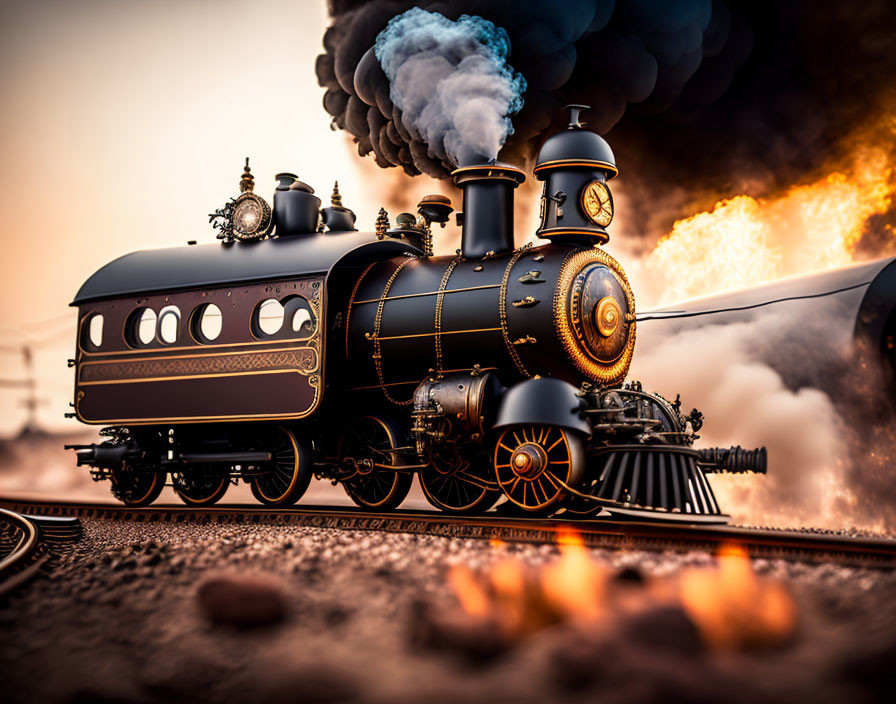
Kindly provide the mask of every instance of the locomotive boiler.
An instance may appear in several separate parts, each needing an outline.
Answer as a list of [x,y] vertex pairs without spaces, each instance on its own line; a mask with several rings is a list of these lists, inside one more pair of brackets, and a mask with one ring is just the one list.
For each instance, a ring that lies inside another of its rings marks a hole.
[[405,498],[416,476],[430,504],[449,513],[483,512],[502,500],[506,511],[587,516],[602,513],[714,522],[725,520],[705,475],[716,471],[765,472],[765,449],[692,449],[703,416],[625,380],[636,339],[635,298],[622,267],[602,249],[614,211],[608,182],[618,173],[609,144],[578,122],[579,106],[573,106],[569,128],[544,142],[533,173],[542,183],[540,244],[514,247],[513,193],[526,174],[500,162],[463,165],[452,175],[463,196],[461,247],[454,256],[432,256],[433,226],[447,223],[453,210],[445,196],[426,196],[415,214],[400,214],[392,228],[383,209],[373,234],[354,231],[355,218],[335,191],[331,207],[322,210],[313,190],[291,174],[280,174],[272,210],[256,193],[247,163],[239,196],[215,215],[224,243],[134,253],[108,264],[85,282],[74,301],[79,313],[74,414],[83,422],[104,425],[105,443],[76,447],[79,465],[89,465],[96,480],[110,479],[116,497],[132,506],[154,501],[168,478],[186,504],[203,505],[219,500],[230,482],[247,481],[260,502],[281,507],[297,501],[314,477],[341,484],[355,503],[368,509],[392,510]]

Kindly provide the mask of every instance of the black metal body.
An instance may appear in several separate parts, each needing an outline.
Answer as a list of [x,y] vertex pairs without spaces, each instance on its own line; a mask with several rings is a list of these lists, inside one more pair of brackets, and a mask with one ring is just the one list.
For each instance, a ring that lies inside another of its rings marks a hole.
[[539,374],[578,383],[580,376],[570,364],[555,329],[554,312],[556,285],[563,262],[577,249],[564,245],[546,245],[487,258],[437,257],[426,259],[393,259],[373,264],[360,279],[346,317],[346,349],[354,387],[366,387],[387,384],[397,398],[408,401],[420,380],[431,373],[469,371],[478,365],[481,370],[497,370],[505,385]]

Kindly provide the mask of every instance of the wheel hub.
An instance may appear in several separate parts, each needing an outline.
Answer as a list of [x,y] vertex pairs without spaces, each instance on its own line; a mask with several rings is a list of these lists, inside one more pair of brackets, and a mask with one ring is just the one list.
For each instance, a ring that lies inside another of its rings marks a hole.
[[533,479],[539,476],[547,464],[547,458],[546,454],[541,446],[533,443],[525,443],[517,448],[513,453],[510,460],[511,468],[516,475],[524,479]]

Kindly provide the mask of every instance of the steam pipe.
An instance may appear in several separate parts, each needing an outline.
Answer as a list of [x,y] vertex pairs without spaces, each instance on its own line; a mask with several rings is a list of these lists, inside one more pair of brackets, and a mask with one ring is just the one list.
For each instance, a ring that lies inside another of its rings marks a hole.
[[456,185],[463,190],[463,213],[458,217],[462,224],[461,252],[466,259],[479,259],[490,253],[498,254],[511,251],[514,247],[514,189],[525,180],[525,173],[510,165],[496,163],[462,167],[452,173]]
[[727,472],[732,473],[752,473],[767,474],[767,452],[765,447],[757,448],[753,450],[747,450],[739,446],[734,446],[729,448],[706,448],[698,450],[698,464],[701,470],[705,473]]

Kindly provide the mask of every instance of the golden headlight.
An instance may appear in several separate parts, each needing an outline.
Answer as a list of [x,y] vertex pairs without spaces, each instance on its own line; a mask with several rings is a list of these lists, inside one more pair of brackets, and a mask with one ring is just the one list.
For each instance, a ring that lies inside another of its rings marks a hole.
[[610,337],[618,329],[622,313],[618,302],[611,296],[606,296],[599,301],[595,311],[595,318],[596,326],[600,334],[605,337]]

